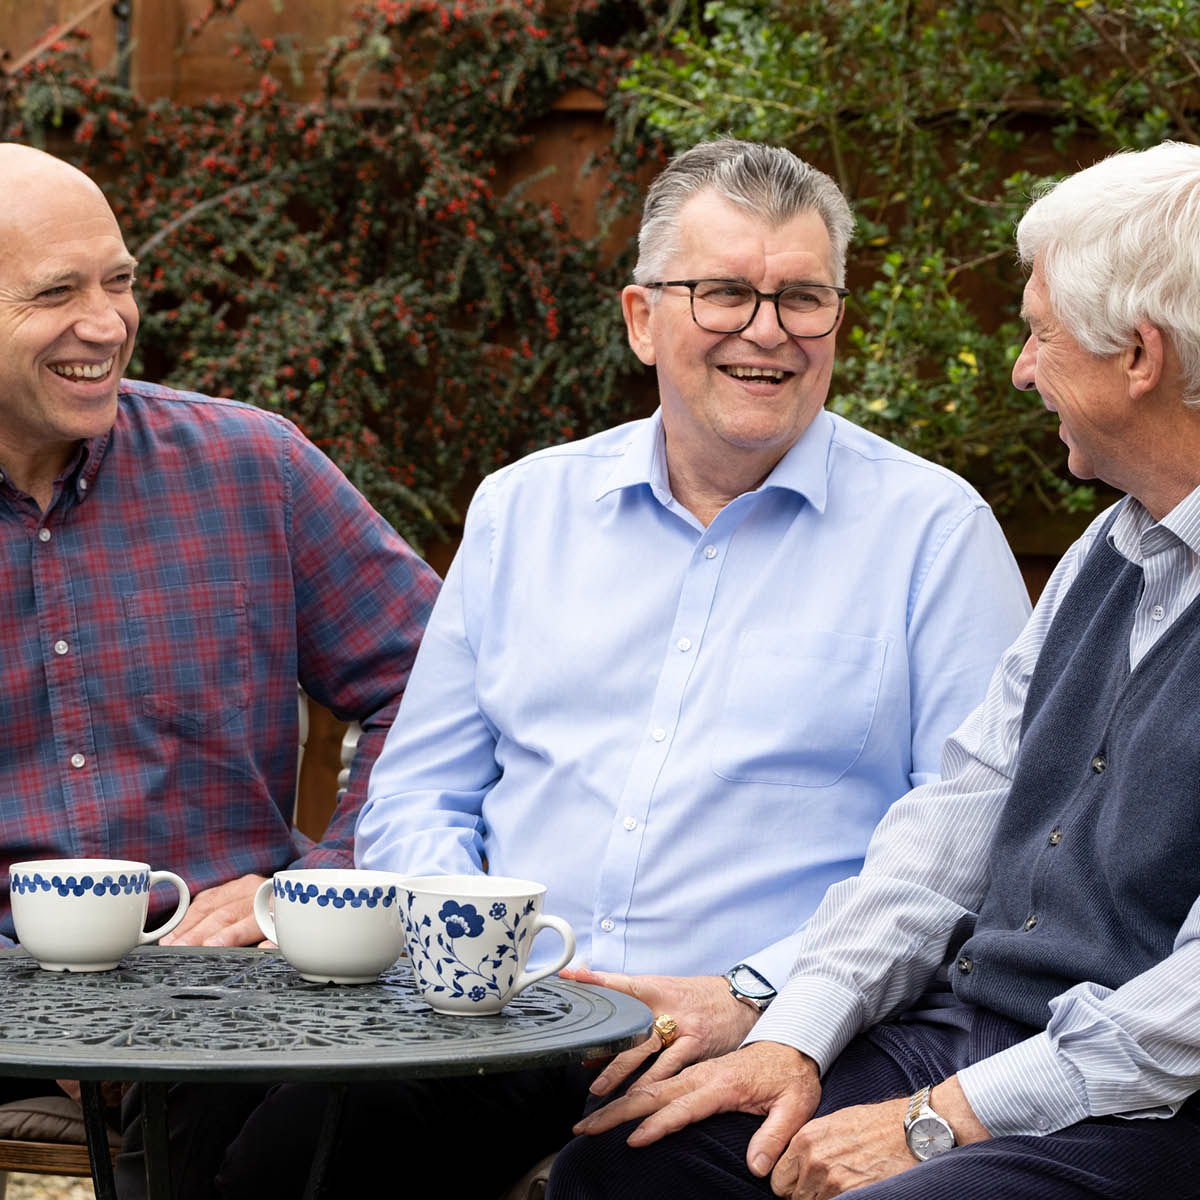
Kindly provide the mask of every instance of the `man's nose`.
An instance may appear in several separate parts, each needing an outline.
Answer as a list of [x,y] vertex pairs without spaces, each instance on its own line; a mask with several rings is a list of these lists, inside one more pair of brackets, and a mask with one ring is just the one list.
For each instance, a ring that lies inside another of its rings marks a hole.
[[1026,340],[1012,370],[1012,383],[1019,390],[1032,390],[1035,386],[1035,376],[1037,351],[1036,338],[1031,334]]
[[741,331],[740,335],[760,346],[769,348],[785,342],[789,336],[780,323],[776,307],[773,301],[762,299],[752,321],[746,328]]
[[84,298],[81,311],[74,323],[74,331],[81,340],[92,343],[111,344],[124,342],[128,334],[128,327],[124,317],[110,296],[102,291]]

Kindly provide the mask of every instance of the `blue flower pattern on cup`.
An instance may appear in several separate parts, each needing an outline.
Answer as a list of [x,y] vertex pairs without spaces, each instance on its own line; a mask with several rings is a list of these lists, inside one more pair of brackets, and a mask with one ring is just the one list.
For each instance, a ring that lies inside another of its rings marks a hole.
[[97,896],[127,894],[139,894],[149,890],[149,872],[120,873],[116,876],[108,875],[97,877],[87,874],[77,877],[73,875],[62,876],[57,874],[47,877],[36,871],[29,875],[15,874],[10,877],[10,890],[17,894],[55,891],[61,897],[74,896],[79,897],[89,893]]
[[445,923],[447,936],[454,939],[463,936],[471,938],[477,937],[483,932],[484,920],[473,904],[460,905],[452,900],[447,900],[439,912],[439,918]]
[[394,886],[385,888],[381,886],[354,888],[348,887],[340,888],[332,887],[321,890],[314,884],[293,884],[291,880],[281,881],[277,876],[274,881],[273,892],[277,900],[284,899],[305,904],[314,901],[319,906],[340,909],[348,906],[354,908],[364,907],[373,908],[380,906],[387,908],[397,901],[397,890]]
[[[508,906],[497,901],[489,910],[489,915],[503,927],[502,941],[468,949],[467,941],[483,934],[484,919],[473,905],[447,900],[438,913],[443,928],[438,929],[427,913],[416,925],[411,917],[415,894],[408,890],[408,901],[404,915],[411,960],[421,988],[453,998],[479,1002],[502,995],[511,986],[517,975],[517,949],[529,936],[529,928],[536,906],[532,898],[508,921]],[[419,944],[425,954],[413,954],[413,948]]]

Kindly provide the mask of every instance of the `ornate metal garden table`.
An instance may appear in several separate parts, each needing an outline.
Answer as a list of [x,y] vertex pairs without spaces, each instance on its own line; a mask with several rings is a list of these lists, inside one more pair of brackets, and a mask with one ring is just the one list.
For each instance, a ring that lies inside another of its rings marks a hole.
[[274,950],[147,947],[130,953],[115,971],[73,975],[42,971],[23,950],[0,950],[0,1076],[81,1079],[94,1183],[99,1200],[116,1198],[101,1109],[100,1080],[141,1081],[144,1091],[146,1165],[150,1200],[169,1196],[165,1089],[172,1082],[249,1082],[326,1081],[334,1084],[307,1194],[316,1197],[335,1139],[346,1084],[356,1081],[491,1073],[599,1059],[638,1043],[648,1032],[652,1016],[644,1005],[620,993],[554,978],[529,987],[495,1017],[454,1017],[434,1013],[419,999],[405,958],[373,984],[345,987],[307,983]]

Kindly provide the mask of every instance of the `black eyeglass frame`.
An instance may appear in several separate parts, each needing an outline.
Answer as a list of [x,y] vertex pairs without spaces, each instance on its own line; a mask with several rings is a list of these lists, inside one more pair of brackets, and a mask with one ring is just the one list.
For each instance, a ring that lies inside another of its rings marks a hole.
[[[644,287],[658,289],[674,286],[683,286],[689,288],[689,307],[694,323],[707,332],[732,334],[741,332],[754,322],[763,300],[773,303],[780,328],[790,336],[804,340],[815,340],[828,336],[836,327],[847,297],[851,294],[848,288],[822,283],[793,283],[773,293],[763,293],[742,280],[714,277],[704,277],[699,279],[658,281],[639,285]],[[701,324],[695,314],[695,287],[702,283],[728,283],[747,288],[755,294],[755,303],[748,319],[737,328],[726,330],[712,330]],[[835,293],[838,298],[837,310],[830,328],[821,334],[796,334],[791,332],[784,323],[779,307],[779,297],[793,288],[823,288]]]

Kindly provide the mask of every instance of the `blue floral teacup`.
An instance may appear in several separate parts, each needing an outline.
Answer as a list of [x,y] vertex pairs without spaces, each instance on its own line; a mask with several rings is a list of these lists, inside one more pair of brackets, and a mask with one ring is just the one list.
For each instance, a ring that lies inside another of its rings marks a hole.
[[[29,861],[12,864],[9,871],[11,909],[18,942],[45,970],[87,972],[114,969],[122,957],[136,946],[154,942],[176,927],[188,910],[190,896],[185,880],[170,871],[152,870],[146,862],[81,858]],[[175,910],[167,922],[151,932],[144,931],[151,887],[160,882],[170,883],[179,893]]]
[[404,934],[398,911],[398,892],[403,877],[389,872],[351,869],[315,868],[279,872],[259,886],[254,902],[254,915],[264,936],[278,945],[283,956],[306,980],[353,985],[371,982],[398,959],[404,948]]
[[[407,878],[401,888],[401,918],[404,924],[408,952],[422,997],[437,1012],[459,1015],[495,1014],[523,989],[565,966],[575,952],[575,937],[569,924],[562,918],[541,913],[546,887],[528,880],[482,875],[448,875]],[[565,944],[558,960],[536,971],[524,970],[535,935],[545,927],[557,932]]]

